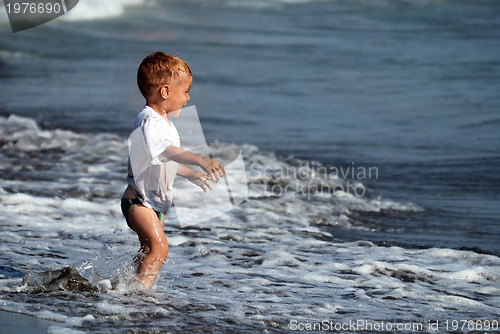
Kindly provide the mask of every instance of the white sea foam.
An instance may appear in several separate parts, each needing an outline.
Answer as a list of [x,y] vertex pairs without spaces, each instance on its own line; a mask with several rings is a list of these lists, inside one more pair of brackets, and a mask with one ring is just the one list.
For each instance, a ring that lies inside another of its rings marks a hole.
[[[74,8],[64,15],[60,17],[61,20],[70,21],[81,21],[103,19],[115,17],[123,15],[128,8],[132,8],[136,6],[140,6],[149,5],[156,2],[156,0],[79,0],[78,4]],[[9,22],[8,16],[5,8],[2,3],[0,6],[0,22]]]
[[[156,326],[179,332],[190,331],[185,327],[196,318],[233,329],[260,331],[272,328],[287,329],[291,320],[306,322],[335,318],[337,322],[359,319],[397,321],[412,319],[492,318],[497,313],[500,276],[500,259],[496,256],[442,248],[422,249],[377,246],[371,242],[335,242],[335,230],[323,230],[324,226],[344,229],[371,228],[353,220],[349,214],[354,211],[383,211],[418,212],[419,207],[398,200],[355,196],[339,198],[331,194],[312,200],[299,196],[261,194],[259,189],[253,189],[247,202],[219,217],[202,224],[183,229],[176,224],[174,216],[167,216],[165,230],[171,247],[169,257],[154,291],[139,293],[130,264],[139,246],[136,235],[127,228],[119,208],[119,199],[125,183],[126,145],[124,138],[107,134],[81,134],[59,130],[42,130],[31,120],[13,116],[0,119],[1,158],[5,176],[0,182],[2,276],[0,276],[0,290],[10,299],[2,298],[0,308],[59,322],[48,332],[91,331],[97,325],[102,332],[117,333],[122,331],[121,324],[154,318]],[[36,272],[65,268],[72,264],[83,276],[99,288],[99,295],[62,292],[42,293],[28,303],[20,280],[29,268]],[[285,160],[251,146],[243,146],[246,164],[258,162],[263,166],[300,166],[301,161]],[[247,180],[251,182],[290,184],[290,179],[260,173],[255,167]],[[302,182],[343,182],[316,177]],[[137,326],[155,330],[150,323],[141,322]]]
[[63,20],[72,21],[93,20],[114,17],[123,15],[125,13],[126,7],[130,7],[144,5],[149,1],[145,0],[108,0],[104,1],[100,0],[80,0],[77,6],[76,6],[69,12],[62,17]]

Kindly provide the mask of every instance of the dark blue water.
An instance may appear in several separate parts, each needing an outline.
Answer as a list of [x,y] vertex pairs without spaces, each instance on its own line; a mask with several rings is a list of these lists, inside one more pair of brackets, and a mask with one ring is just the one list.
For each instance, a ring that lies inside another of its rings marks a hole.
[[[257,145],[260,150],[317,161],[336,166],[355,163],[376,166],[380,172],[378,179],[367,181],[374,195],[406,200],[426,208],[418,217],[363,217],[385,227],[397,225],[405,241],[423,246],[448,244],[453,247],[477,247],[498,253],[500,184],[497,173],[500,162],[500,96],[499,92],[500,62],[500,4],[495,1],[325,1],[290,4],[276,2],[256,4],[244,1],[207,3],[167,1],[153,7],[143,6],[129,8],[123,16],[95,21],[58,21],[13,35],[4,22],[2,28],[0,74],[2,85],[0,103],[1,113],[28,116],[47,127],[63,127],[85,132],[109,132],[125,135],[129,134],[131,121],[143,102],[135,86],[135,71],[140,60],[151,51],[160,50],[179,55],[188,61],[194,73],[191,103],[197,106],[207,140]],[[394,236],[378,234],[374,235],[353,235],[351,239],[366,238],[389,242]],[[408,236],[417,234],[417,241],[408,240]]]
[[[0,9],[0,309],[58,322],[50,331],[129,332],[282,332],[291,330],[290,321],[312,322],[332,319],[338,323],[358,320],[423,323],[459,319],[498,319],[500,227],[500,4],[497,0],[457,1],[403,0],[271,1],[234,0],[202,1],[132,1],[81,0],[73,17],[67,16],[36,28],[13,34]],[[135,234],[128,230],[119,210],[119,199],[125,186],[127,150],[125,141],[144,102],[134,82],[138,64],[148,53],[159,50],[178,55],[189,63],[194,76],[190,105],[196,105],[207,143],[218,141],[242,146],[250,191],[245,204],[203,225],[180,229],[169,216],[165,228],[171,249],[155,292],[138,295],[133,285],[104,288],[117,277],[126,278],[126,267],[138,247]],[[71,265],[100,289],[100,293],[62,292],[32,295],[23,290],[21,278],[29,271],[58,270]],[[378,172],[370,177],[349,174],[341,183],[363,184],[364,196],[334,195],[331,190],[337,181],[311,174],[305,179],[276,175],[276,171],[300,171],[308,166],[326,169],[371,168]],[[323,191],[309,199],[298,191],[307,184],[322,184]],[[274,187],[292,189],[291,194],[277,194]],[[92,20],[83,18],[99,14],[104,18]]]

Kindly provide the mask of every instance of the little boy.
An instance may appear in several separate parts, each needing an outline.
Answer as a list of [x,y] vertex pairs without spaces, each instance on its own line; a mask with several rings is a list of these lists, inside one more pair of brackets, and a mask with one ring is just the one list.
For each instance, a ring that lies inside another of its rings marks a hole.
[[[161,52],[155,52],[146,57],[139,66],[137,77],[137,84],[147,104],[135,119],[135,129],[139,129],[144,145],[131,145],[130,150],[128,172],[128,185],[123,195],[121,206],[128,226],[137,233],[141,247],[135,262],[137,266],[137,280],[146,288],[152,288],[160,269],[165,262],[168,252],[168,244],[163,230],[164,216],[172,203],[173,195],[173,182],[176,175],[183,176],[204,190],[213,188],[208,180],[216,182],[225,174],[224,166],[218,161],[180,149],[179,134],[169,117],[179,117],[180,109],[190,100],[189,93],[192,82],[192,75],[189,66],[180,58]],[[136,160],[138,156],[146,157],[147,162],[155,172],[134,175],[134,164],[130,162]],[[195,171],[185,165],[201,166],[202,171]],[[154,184],[152,192],[150,184]],[[143,152],[136,152],[142,148]]]

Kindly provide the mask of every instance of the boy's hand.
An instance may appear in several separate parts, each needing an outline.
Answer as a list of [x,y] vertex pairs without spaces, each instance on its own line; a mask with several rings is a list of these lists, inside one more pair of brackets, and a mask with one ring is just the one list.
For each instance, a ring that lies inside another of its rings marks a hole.
[[211,191],[213,189],[212,186],[209,182],[209,176],[206,172],[202,171],[193,171],[189,177],[188,178],[189,181],[198,186],[205,192],[206,192],[208,187]]
[[210,167],[208,170],[206,170],[209,174],[212,181],[217,182],[225,175],[225,169],[223,164],[216,160],[209,157]]

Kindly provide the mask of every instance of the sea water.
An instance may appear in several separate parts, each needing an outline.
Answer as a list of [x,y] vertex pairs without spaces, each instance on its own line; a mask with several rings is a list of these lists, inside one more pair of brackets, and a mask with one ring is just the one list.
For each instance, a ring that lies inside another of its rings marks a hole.
[[[312,329],[360,332],[438,332],[474,330],[478,320],[492,332],[499,316],[500,296],[499,145],[499,4],[494,1],[426,1],[422,0],[332,1],[81,1],[72,14],[25,32],[12,34],[5,15],[1,14],[0,38],[0,208],[0,309],[58,322],[48,332],[61,333],[68,331],[119,333],[126,332],[276,332]],[[210,221],[181,229],[172,211],[164,227],[170,246],[169,258],[153,291],[143,291],[134,285],[130,265],[138,247],[137,237],[126,226],[118,204],[125,185],[128,135],[143,101],[135,85],[135,71],[142,57],[157,50],[178,54],[190,64],[194,77],[190,103],[196,105],[207,142],[229,142],[240,146],[245,163],[249,193],[245,203]],[[80,277],[91,282],[95,292],[65,284]],[[68,276],[46,283],[59,271],[71,266]],[[475,324],[465,330],[461,320],[473,320]]]

